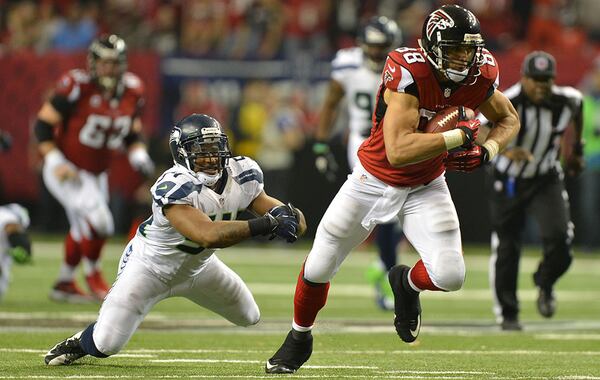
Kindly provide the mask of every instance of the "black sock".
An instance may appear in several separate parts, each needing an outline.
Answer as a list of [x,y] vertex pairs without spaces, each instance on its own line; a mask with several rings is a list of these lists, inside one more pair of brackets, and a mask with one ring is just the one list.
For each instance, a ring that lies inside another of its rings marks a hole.
[[297,330],[292,329],[292,337],[296,340],[303,341],[308,340],[311,336],[311,332],[310,330],[305,332],[295,331]]

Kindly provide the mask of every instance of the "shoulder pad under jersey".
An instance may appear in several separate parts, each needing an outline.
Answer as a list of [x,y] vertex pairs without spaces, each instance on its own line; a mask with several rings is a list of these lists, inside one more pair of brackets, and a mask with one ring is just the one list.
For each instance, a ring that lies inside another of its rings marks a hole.
[[244,156],[237,156],[229,159],[229,167],[231,171],[232,179],[241,185],[253,181],[259,184],[264,184],[263,173],[261,169],[257,162],[248,157]]
[[190,196],[194,193],[200,192],[202,186],[195,177],[183,170],[179,170],[176,166],[174,166],[163,173],[151,188],[152,200],[161,207],[168,204],[193,204]]

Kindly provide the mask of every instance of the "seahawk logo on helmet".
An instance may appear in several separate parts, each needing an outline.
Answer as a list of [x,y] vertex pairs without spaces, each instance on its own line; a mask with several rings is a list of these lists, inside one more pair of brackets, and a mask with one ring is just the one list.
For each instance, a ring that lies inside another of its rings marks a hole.
[[228,143],[228,139],[217,120],[207,115],[201,114],[192,114],[177,122],[170,135],[169,144],[174,163],[186,169],[197,178],[206,186],[214,186],[220,178],[231,154]]
[[387,54],[394,46],[399,44],[402,37],[401,32],[395,21],[391,20],[384,16],[374,16],[365,24],[359,33],[358,37],[358,41],[364,52],[366,59],[367,66],[372,70],[378,73],[382,70]]

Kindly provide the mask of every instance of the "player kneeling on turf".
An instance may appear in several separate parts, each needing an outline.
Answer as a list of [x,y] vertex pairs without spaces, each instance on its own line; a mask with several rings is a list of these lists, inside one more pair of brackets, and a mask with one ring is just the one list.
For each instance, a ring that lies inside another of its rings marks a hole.
[[[251,159],[243,156],[231,157],[227,138],[218,121],[209,116],[194,114],[179,121],[171,132],[169,143],[175,165],[161,175],[151,189],[153,199],[151,216],[139,226],[136,236],[129,242],[120,260],[117,278],[101,307],[97,321],[78,333],[54,346],[46,355],[45,362],[49,365],[67,365],[84,356],[107,357],[120,351],[129,340],[146,315],[157,302],[170,297],[181,296],[222,316],[236,325],[247,326],[256,324],[260,317],[259,309],[250,291],[241,278],[214,255],[216,249],[230,246],[254,236],[267,235],[280,238],[292,243],[306,231],[306,223],[302,212],[290,204],[286,205],[265,193],[261,168]],[[246,209],[262,216],[246,221],[235,221],[238,211]]]

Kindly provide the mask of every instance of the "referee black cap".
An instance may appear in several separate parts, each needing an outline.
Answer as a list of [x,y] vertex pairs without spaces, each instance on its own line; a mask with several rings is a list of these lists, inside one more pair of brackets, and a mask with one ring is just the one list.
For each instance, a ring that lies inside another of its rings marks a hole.
[[533,51],[526,56],[523,62],[522,69],[522,74],[533,79],[540,79],[542,80],[555,78],[556,74],[556,62],[554,57],[549,53],[542,51]]

